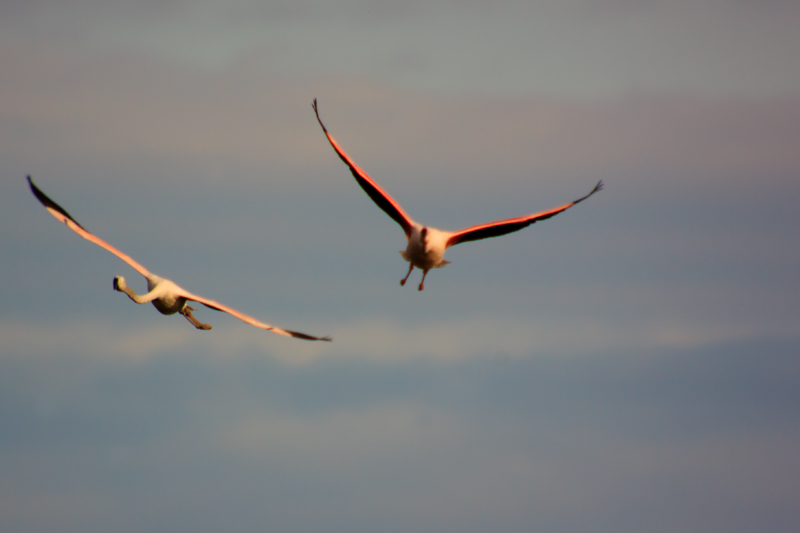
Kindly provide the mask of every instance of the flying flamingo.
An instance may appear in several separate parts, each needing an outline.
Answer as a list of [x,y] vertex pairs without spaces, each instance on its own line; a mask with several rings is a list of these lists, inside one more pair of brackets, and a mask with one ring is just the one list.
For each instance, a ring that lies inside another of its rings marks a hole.
[[407,249],[399,252],[410,264],[408,272],[400,282],[401,287],[405,284],[415,266],[423,271],[422,280],[418,287],[419,292],[423,290],[425,277],[430,269],[442,267],[450,263],[444,260],[445,249],[460,243],[499,236],[520,230],[538,221],[550,218],[583,201],[604,187],[601,179],[592,191],[585,196],[562,206],[538,213],[473,226],[454,232],[446,231],[423,225],[413,220],[393,198],[386,192],[346,154],[326,129],[319,116],[316,98],[312,105],[319,123],[331,145],[345,164],[349,167],[352,174],[361,187],[374,202],[396,222],[401,226],[408,240]]
[[309,340],[332,341],[330,337],[315,337],[303,333],[287,330],[261,322],[238,311],[212,300],[190,293],[170,280],[163,278],[151,273],[130,257],[87,231],[70,215],[41,191],[28,175],[28,179],[32,192],[54,217],[65,224],[83,238],[104,248],[123,260],[146,278],[149,291],[145,294],[138,295],[128,286],[123,276],[116,276],[113,281],[114,290],[127,294],[130,299],[139,304],[151,302],[160,313],[167,315],[179,313],[198,329],[211,330],[211,325],[202,323],[193,316],[194,309],[187,305],[188,301],[195,301],[212,309],[228,313],[251,325],[285,336]]

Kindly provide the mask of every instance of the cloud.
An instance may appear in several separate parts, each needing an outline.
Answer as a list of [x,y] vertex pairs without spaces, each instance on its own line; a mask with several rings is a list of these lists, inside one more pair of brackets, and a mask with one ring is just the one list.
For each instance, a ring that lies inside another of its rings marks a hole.
[[439,531],[479,531],[490,522],[520,532],[535,524],[550,532],[569,528],[613,531],[720,525],[731,531],[751,531],[755,520],[780,528],[796,522],[797,464],[796,457],[796,342],[773,344],[764,340],[684,350],[639,350],[581,358],[536,358],[498,362],[489,357],[445,366],[427,360],[407,361],[385,371],[380,363],[334,359],[300,367],[285,366],[256,354],[214,360],[186,352],[103,369],[90,357],[73,359],[69,364],[90,377],[78,387],[63,387],[56,411],[31,410],[54,367],[34,358],[0,359],[3,381],[0,423],[4,429],[0,465],[1,520],[20,520],[46,530],[57,521],[66,530],[104,530],[110,523],[128,529],[164,530],[177,524],[195,529],[246,529],[255,524],[356,531],[434,527]]
[[[797,318],[790,316],[757,322],[747,317],[714,316],[703,310],[682,315],[678,310],[685,306],[686,297],[677,298],[676,312],[665,311],[651,316],[635,316],[635,301],[643,299],[645,292],[637,289],[620,296],[615,306],[634,306],[634,316],[616,307],[611,312],[572,316],[563,312],[547,314],[533,309],[525,315],[468,315],[460,317],[415,319],[380,315],[365,317],[356,315],[346,320],[318,319],[306,329],[313,333],[334,335],[334,343],[299,342],[236,323],[231,317],[217,319],[211,332],[198,332],[174,317],[162,318],[158,326],[127,322],[121,315],[118,320],[87,318],[52,323],[7,322],[0,326],[4,341],[6,358],[39,358],[43,361],[75,354],[94,359],[138,365],[174,352],[202,354],[202,358],[225,360],[258,353],[289,366],[305,366],[327,360],[362,360],[380,364],[399,365],[415,361],[432,361],[452,364],[491,356],[500,360],[545,357],[585,357],[590,354],[660,349],[693,349],[722,343],[767,338],[794,339],[799,326]],[[668,305],[665,295],[651,297]]]
[[119,322],[74,319],[62,321],[56,324],[25,322],[13,324],[9,322],[0,325],[0,329],[7,340],[5,344],[4,358],[39,358],[45,360],[65,354],[79,354],[83,357],[121,361],[136,364],[140,364],[157,354],[191,343],[190,331],[185,331],[166,325],[133,329],[125,327]]
[[354,461],[381,461],[382,457],[412,453],[415,449],[433,447],[443,450],[459,441],[464,431],[457,418],[452,413],[440,412],[425,405],[411,402],[401,402],[329,411],[304,417],[252,413],[215,432],[214,438],[218,440],[213,447],[242,458],[249,457],[256,461],[266,448],[277,458],[302,469],[328,468],[332,464],[341,474],[356,466]]
[[[0,527],[68,530],[485,531],[796,530],[798,385],[797,209],[800,129],[796,51],[797,3],[706,1],[696,3],[577,0],[551,4],[309,2],[33,2],[0,3],[0,249]],[[450,249],[451,267],[431,273],[425,292],[401,287],[403,234],[365,195],[327,144],[309,106],[316,96],[326,125],[349,154],[421,221],[449,229],[561,205],[605,179],[606,190],[579,207],[521,233]],[[213,331],[197,332],[180,317],[164,317],[111,292],[110,279],[128,269],[118,259],[58,226],[26,189],[27,172],[84,224],[149,267],[186,287],[283,327],[334,337],[333,344],[289,340],[204,309]]]
[[[146,163],[184,168],[180,180],[191,179],[196,187],[220,188],[222,178],[235,174],[264,186],[307,184],[328,189],[341,182],[310,177],[346,171],[326,144],[310,109],[311,98],[318,96],[323,120],[352,157],[395,195],[407,195],[423,186],[428,194],[459,198],[453,187],[483,194],[534,190],[540,194],[565,190],[564,183],[586,186],[603,177],[612,185],[646,184],[654,190],[701,189],[705,194],[758,179],[759,187],[793,187],[792,175],[800,165],[796,147],[800,139],[800,102],[795,98],[717,100],[668,96],[635,96],[591,102],[529,98],[511,100],[440,97],[399,91],[386,85],[332,77],[279,81],[277,76],[253,72],[250,64],[215,73],[173,68],[133,55],[88,58],[50,49],[27,50],[9,46],[2,51],[4,100],[0,107],[0,137],[3,157],[13,163],[41,167],[48,161],[94,161],[108,171]],[[169,177],[140,171],[137,178],[169,183]]]
[[357,0],[342,2],[252,2],[245,0],[230,2],[78,2],[6,2],[3,7],[3,32],[24,43],[41,43],[80,50],[142,54],[171,64],[212,70],[223,69],[254,55],[262,57],[261,68],[268,67],[283,77],[330,72],[439,94],[545,94],[584,98],[608,97],[632,91],[666,90],[683,93],[765,96],[797,92],[798,72],[787,67],[798,44],[795,29],[800,13],[793,2],[738,2],[711,0],[691,3],[578,0],[552,5],[540,2],[505,2],[490,9],[479,2],[408,2],[401,6]]

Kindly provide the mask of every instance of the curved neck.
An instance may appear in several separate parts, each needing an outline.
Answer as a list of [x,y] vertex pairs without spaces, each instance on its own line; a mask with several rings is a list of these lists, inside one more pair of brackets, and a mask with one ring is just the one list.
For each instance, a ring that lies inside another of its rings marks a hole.
[[155,290],[152,290],[145,294],[141,295],[137,295],[131,288],[126,286],[124,290],[125,294],[127,294],[130,299],[139,304],[143,304],[151,302],[158,297]]

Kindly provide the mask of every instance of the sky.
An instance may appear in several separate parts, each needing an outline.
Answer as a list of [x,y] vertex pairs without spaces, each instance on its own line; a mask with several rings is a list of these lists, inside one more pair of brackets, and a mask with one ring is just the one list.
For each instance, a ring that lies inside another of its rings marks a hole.
[[[800,526],[800,185],[800,4],[790,0],[418,2],[202,0],[198,1],[0,0],[0,528],[4,531],[392,531],[795,532]],[[449,230],[552,208],[583,196],[602,178],[606,189],[567,212],[510,235],[451,248],[448,267],[430,272],[420,293],[418,270],[403,288],[405,235],[361,190],[326,140],[310,105],[316,97],[323,122],[342,147],[417,220]],[[112,290],[113,276],[124,275],[136,292],[145,292],[144,279],[119,259],[63,227],[31,196],[27,175],[85,227],[163,277],[266,322],[335,340],[322,344],[284,338],[203,307],[194,313],[214,330],[197,331],[180,316],[165,316]]]

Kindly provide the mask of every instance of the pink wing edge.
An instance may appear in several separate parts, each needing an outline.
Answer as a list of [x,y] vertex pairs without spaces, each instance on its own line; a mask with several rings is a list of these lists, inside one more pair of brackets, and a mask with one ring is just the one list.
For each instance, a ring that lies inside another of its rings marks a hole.
[[181,296],[189,300],[195,301],[210,308],[227,313],[241,320],[246,323],[262,329],[267,330],[282,336],[302,338],[306,340],[317,340],[331,342],[332,338],[330,336],[320,337],[313,336],[299,332],[288,330],[262,322],[252,317],[218,302],[189,292],[182,288]]
[[141,274],[146,277],[150,274],[148,270],[129,256],[89,232],[68,215],[64,209],[45,194],[34,183],[30,175],[28,180],[35,195],[50,213],[54,217],[83,238],[109,251],[124,261]]

